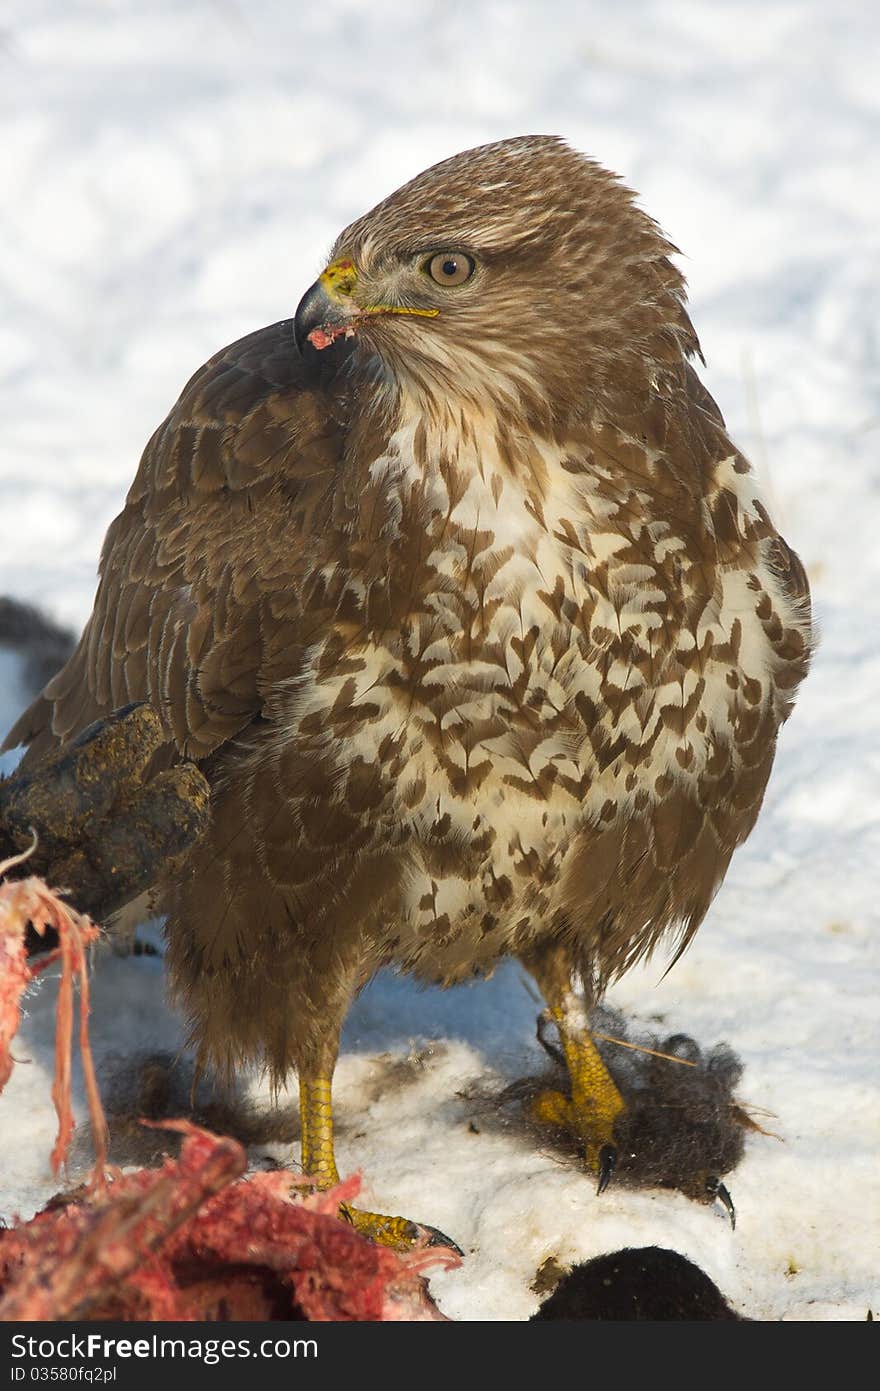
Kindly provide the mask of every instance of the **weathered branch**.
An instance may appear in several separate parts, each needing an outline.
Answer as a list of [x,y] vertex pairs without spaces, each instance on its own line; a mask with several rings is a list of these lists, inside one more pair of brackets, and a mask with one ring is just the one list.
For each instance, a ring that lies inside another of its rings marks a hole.
[[0,860],[29,848],[36,834],[37,846],[21,873],[38,874],[69,894],[78,908],[99,922],[153,884],[159,866],[164,867],[191,847],[207,827],[210,791],[204,777],[194,765],[185,762],[151,776],[151,763],[167,739],[155,712],[145,703],[125,707],[85,729],[71,745],[50,756],[36,768],[0,780]]

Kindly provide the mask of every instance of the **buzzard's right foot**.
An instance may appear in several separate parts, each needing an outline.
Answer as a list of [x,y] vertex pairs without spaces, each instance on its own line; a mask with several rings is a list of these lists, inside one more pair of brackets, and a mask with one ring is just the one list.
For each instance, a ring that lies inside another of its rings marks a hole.
[[464,1254],[457,1244],[436,1228],[416,1223],[399,1216],[390,1216],[364,1211],[347,1204],[340,1204],[339,1214],[342,1219],[349,1222],[360,1234],[377,1244],[401,1251],[409,1251],[421,1244],[427,1247],[443,1247],[449,1249],[460,1256]]
[[[313,1178],[316,1189],[325,1190],[338,1184],[339,1178],[334,1153],[331,1084],[329,1075],[308,1075],[300,1073],[300,1110],[302,1129],[302,1171]],[[422,1244],[427,1247],[444,1247],[459,1255],[463,1255],[457,1244],[433,1227],[418,1224],[401,1217],[363,1211],[347,1203],[339,1205],[339,1217],[353,1226],[358,1233],[377,1244],[403,1252],[410,1251]]]

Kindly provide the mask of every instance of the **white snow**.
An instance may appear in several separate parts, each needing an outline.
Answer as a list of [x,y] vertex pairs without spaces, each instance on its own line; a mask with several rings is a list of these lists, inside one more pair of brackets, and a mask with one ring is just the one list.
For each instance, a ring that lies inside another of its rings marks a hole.
[[[512,1079],[535,1066],[534,1003],[512,965],[488,983],[443,994],[380,978],[352,1010],[337,1082],[340,1169],[363,1168],[371,1203],[447,1230],[468,1252],[462,1267],[432,1280],[441,1307],[455,1319],[526,1319],[538,1304],[528,1286],[546,1256],[566,1263],[625,1245],[670,1245],[700,1263],[739,1309],[756,1319],[862,1320],[875,1298],[880,1216],[876,1034],[880,755],[880,470],[878,466],[880,87],[876,79],[880,9],[861,0],[633,0],[610,7],[601,0],[324,1],[315,7],[264,0],[6,0],[0,22],[0,587],[78,628],[89,613],[98,551],[147,439],[189,375],[213,350],[257,326],[290,315],[340,228],[427,164],[471,145],[517,133],[555,132],[623,174],[686,256],[693,314],[710,366],[705,376],[740,444],[756,460],[776,516],[811,574],[823,645],[782,744],[763,815],[688,954],[665,979],[662,961],[628,975],[609,999],[628,1014],[734,1046],[746,1064],[741,1096],[771,1111],[779,1140],[755,1135],[729,1183],[739,1211],[735,1233],[719,1213],[667,1193],[611,1189],[599,1200],[586,1176],[509,1132],[467,1128],[475,1107],[457,1094],[485,1078]],[[54,1189],[46,1167],[55,1127],[50,1094],[52,983],[34,992],[16,1052],[21,1061],[0,1103],[0,1212],[30,1214]],[[94,1034],[99,1055],[178,1045],[179,1025],[163,1004],[159,962],[108,955],[96,967]],[[420,1057],[407,1084],[368,1101],[384,1055]],[[7,728],[20,701],[7,665],[0,668],[0,723]]]

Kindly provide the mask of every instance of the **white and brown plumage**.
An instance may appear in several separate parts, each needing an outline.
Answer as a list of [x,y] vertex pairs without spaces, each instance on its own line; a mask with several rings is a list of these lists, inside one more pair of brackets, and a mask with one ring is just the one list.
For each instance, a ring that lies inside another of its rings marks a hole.
[[204,1057],[223,1068],[262,1058],[278,1078],[297,1067],[303,1087],[305,1164],[332,1174],[329,1089],[341,1024],[353,994],[384,963],[449,983],[516,953],[535,972],[561,1025],[572,1078],[572,1103],[594,1168],[609,1151],[619,1100],[594,1056],[569,984],[578,973],[593,996],[668,934],[686,945],[759,811],[777,741],[810,655],[809,600],[803,567],[772,526],[749,469],[689,361],[699,350],[670,245],[616,178],[555,139],[535,136],[482,147],[431,168],[347,228],[297,315],[224,349],[199,370],[147,447],[124,510],[107,533],[95,610],[76,653],[12,733],[36,758],[101,714],[132,700],[151,700],[168,728],[168,759],[197,759],[213,786],[212,823],[184,878],[156,886],[168,919],[170,978]]

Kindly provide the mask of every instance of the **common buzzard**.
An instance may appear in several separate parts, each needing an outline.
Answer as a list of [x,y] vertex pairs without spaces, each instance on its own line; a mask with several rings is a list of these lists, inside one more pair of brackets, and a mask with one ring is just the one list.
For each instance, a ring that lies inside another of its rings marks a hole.
[[[589,1036],[588,1009],[609,983],[665,939],[683,951],[759,812],[777,742],[810,653],[809,591],[803,567],[773,526],[749,469],[691,364],[699,350],[671,245],[616,177],[554,137],[521,137],[464,152],[424,172],[345,229],[295,315],[228,346],[199,369],[147,446],[124,508],[106,536],[95,608],[75,653],[10,733],[32,764],[99,716],[132,701],[151,701],[167,731],[166,761],[196,760],[212,785],[211,827],[180,875],[156,878],[155,901],[168,915],[168,970],[202,1060],[224,1071],[261,1059],[277,1081],[299,1072],[303,1168],[324,1186],[336,1179],[330,1091],[342,1022],[354,995],[385,964],[444,985],[486,971],[513,954],[533,973],[559,1026],[572,1088],[556,1105],[582,1139],[586,1163],[605,1185],[613,1168],[620,1097]],[[357,1226],[389,1243],[412,1237],[404,1219],[352,1213]]]

